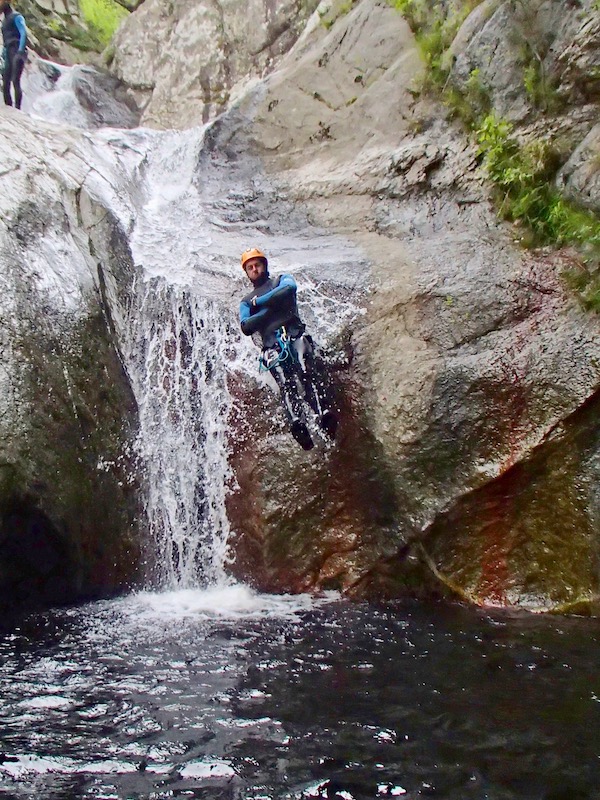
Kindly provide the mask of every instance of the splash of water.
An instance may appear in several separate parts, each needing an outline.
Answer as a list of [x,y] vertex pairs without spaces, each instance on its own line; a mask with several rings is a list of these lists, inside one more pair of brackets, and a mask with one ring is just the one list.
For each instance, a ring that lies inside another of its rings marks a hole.
[[[90,171],[84,188],[99,204],[110,210],[127,235],[136,275],[127,309],[114,311],[124,361],[139,408],[139,455],[144,475],[145,502],[154,556],[149,555],[153,584],[166,591],[232,585],[227,575],[229,526],[225,501],[234,479],[229,465],[228,429],[233,403],[227,380],[240,371],[258,380],[256,347],[239,333],[236,318],[238,299],[246,290],[238,259],[245,242],[267,248],[278,272],[291,270],[298,278],[300,310],[317,342],[327,345],[360,310],[355,287],[363,280],[364,267],[351,244],[337,236],[280,220],[265,239],[261,221],[249,223],[245,209],[246,199],[256,195],[256,185],[246,187],[226,173],[203,175],[206,127],[182,131],[121,130],[106,128],[82,139],[89,150]],[[61,121],[68,111],[70,123],[86,128],[85,116],[68,110],[77,102],[74,71],[63,67],[50,92],[34,97],[36,114]],[[279,214],[280,202],[271,209]]]
[[139,406],[140,428],[139,450],[146,472],[146,508],[151,532],[161,558],[154,571],[160,586],[188,588],[201,584],[225,584],[229,526],[225,510],[225,498],[230,479],[227,435],[231,401],[226,383],[227,375],[222,355],[228,346],[222,312],[216,303],[184,287],[170,285],[161,277],[149,280],[140,280],[130,322],[132,332],[128,361]]

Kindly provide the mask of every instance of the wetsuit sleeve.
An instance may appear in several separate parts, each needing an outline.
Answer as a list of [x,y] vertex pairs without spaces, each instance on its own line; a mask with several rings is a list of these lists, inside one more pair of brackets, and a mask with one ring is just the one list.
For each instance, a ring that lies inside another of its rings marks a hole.
[[277,287],[261,296],[256,299],[256,307],[260,309],[275,308],[282,302],[288,300],[296,294],[297,288],[296,282],[292,276],[288,274],[283,274],[280,279]]
[[15,24],[19,32],[19,51],[24,51],[26,46],[27,32],[24,18],[21,14],[17,14],[14,19]]
[[242,331],[245,335],[251,335],[259,330],[265,317],[269,313],[267,307],[253,314],[253,310],[247,302],[242,301],[240,304],[240,312],[239,310],[240,323]]

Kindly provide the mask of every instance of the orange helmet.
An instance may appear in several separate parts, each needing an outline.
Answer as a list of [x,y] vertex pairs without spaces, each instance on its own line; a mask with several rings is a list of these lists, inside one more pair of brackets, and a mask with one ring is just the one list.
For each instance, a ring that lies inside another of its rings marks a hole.
[[268,260],[264,253],[260,250],[256,248],[251,248],[243,253],[241,257],[241,265],[244,270],[246,262],[252,258],[260,258],[264,260],[265,267],[268,267]]

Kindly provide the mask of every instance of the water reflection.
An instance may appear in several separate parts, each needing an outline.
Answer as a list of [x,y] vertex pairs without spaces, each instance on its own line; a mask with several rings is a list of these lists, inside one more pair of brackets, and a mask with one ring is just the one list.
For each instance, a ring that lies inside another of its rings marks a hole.
[[551,800],[600,797],[600,686],[595,667],[599,653],[599,622],[594,620],[489,615],[461,609],[409,604],[376,608],[342,603],[332,595],[320,599],[259,596],[239,586],[218,590],[149,594],[27,617],[14,625],[0,641],[1,733],[0,795],[18,798],[293,798],[336,798],[423,797]]

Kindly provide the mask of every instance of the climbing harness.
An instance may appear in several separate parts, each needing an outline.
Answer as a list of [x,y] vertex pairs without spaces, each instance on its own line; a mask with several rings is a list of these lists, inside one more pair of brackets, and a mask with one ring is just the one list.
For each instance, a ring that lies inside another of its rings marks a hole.
[[291,345],[291,340],[284,325],[275,331],[276,345],[263,351],[259,357],[259,371],[262,372],[268,371],[285,361],[289,359],[292,361],[298,361],[296,354]]

